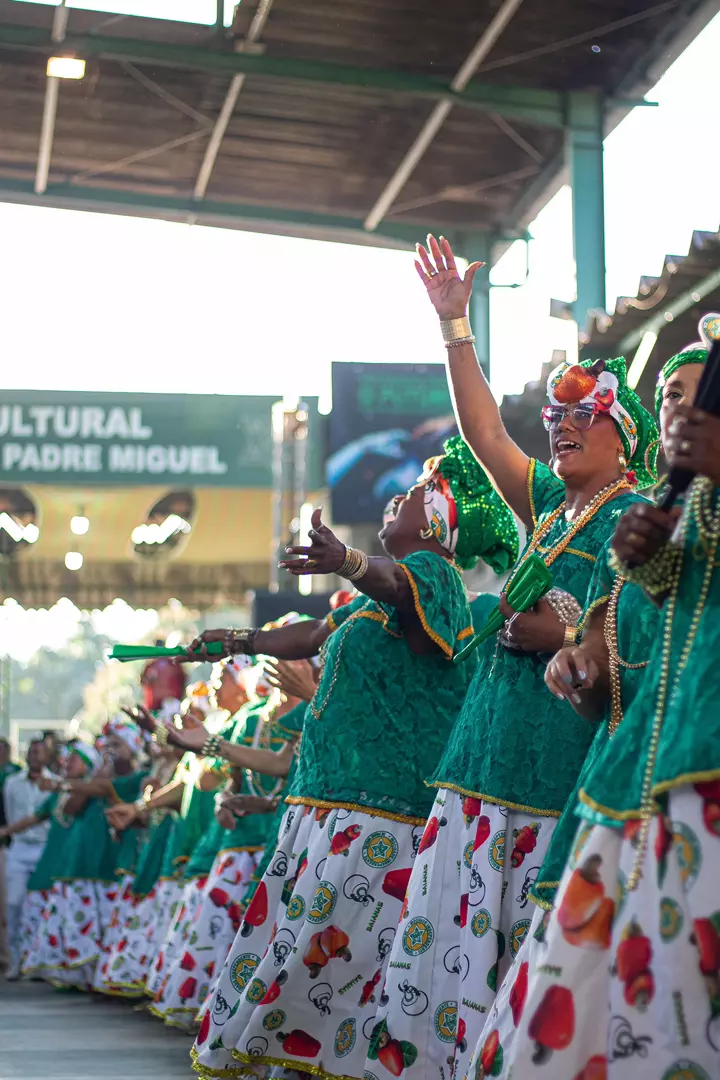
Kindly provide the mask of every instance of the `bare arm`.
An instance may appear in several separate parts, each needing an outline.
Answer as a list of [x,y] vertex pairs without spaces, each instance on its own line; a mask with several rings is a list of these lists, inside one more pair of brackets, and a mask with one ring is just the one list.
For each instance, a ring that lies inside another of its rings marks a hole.
[[184,785],[182,781],[173,781],[154,792],[146,804],[148,810],[163,808],[179,809],[182,799],[182,794]]
[[12,837],[19,834],[40,823],[42,819],[34,815],[30,815],[20,819],[12,824],[0,828],[0,839]]
[[[529,458],[509,436],[501,418],[500,411],[478,362],[473,344],[468,343],[446,349],[448,377],[456,417],[461,433],[480,463],[488,470],[502,496],[525,525],[532,526],[532,515],[527,490]],[[438,315],[442,321],[466,318],[474,275],[482,264],[472,263],[462,280],[459,276],[450,244],[442,236],[439,243],[434,237],[428,237],[429,250],[418,244],[416,267]]]
[[271,750],[254,748],[222,741],[219,755],[232,766],[253,771],[272,777],[283,777],[288,775],[293,758],[297,740],[288,741],[281,750],[276,752]]

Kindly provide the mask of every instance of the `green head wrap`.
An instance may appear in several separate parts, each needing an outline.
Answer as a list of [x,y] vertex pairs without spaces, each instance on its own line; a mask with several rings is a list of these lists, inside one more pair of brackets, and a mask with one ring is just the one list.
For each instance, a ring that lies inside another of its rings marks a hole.
[[669,359],[659,373],[655,391],[655,410],[658,417],[662,404],[663,390],[670,377],[682,366],[695,363],[704,364],[708,356],[708,350],[700,345],[687,348]]
[[663,390],[668,380],[680,367],[693,363],[704,364],[707,360],[712,343],[720,338],[720,313],[708,313],[700,319],[698,326],[699,341],[688,346],[669,359],[659,373],[655,393],[655,410],[658,416],[661,408]]
[[519,549],[519,538],[513,514],[497,492],[470,449],[460,436],[454,436],[444,444],[444,455],[427,461],[422,479],[429,486],[425,502],[429,526],[438,542],[451,553],[461,568],[470,570],[481,558],[498,574],[507,572],[517,560]]
[[628,386],[626,361],[622,356],[614,359],[596,361],[584,360],[577,364],[565,360],[549,375],[547,389],[550,404],[569,404],[584,403],[593,404],[613,419],[619,432],[628,463],[628,474],[634,474],[634,480],[640,489],[648,488],[656,481],[656,469],[658,429],[654,418],[643,406],[637,392]]

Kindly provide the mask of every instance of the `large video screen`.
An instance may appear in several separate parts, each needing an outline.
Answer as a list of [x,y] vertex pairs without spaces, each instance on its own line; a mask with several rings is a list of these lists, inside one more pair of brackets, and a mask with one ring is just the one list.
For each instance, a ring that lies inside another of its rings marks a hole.
[[406,490],[417,480],[426,459],[441,452],[444,440],[457,431],[443,365],[334,363],[332,373],[333,408],[330,416],[329,451],[326,467],[327,480],[331,495],[333,521],[337,524],[379,524],[385,506],[391,497]]

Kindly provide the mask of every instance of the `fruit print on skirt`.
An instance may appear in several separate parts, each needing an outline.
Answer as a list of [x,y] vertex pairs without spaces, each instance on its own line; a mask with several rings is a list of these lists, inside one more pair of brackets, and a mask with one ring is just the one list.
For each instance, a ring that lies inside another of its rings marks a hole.
[[502,979],[521,947],[535,910],[527,894],[540,869],[557,819],[532,816],[440,789],[425,829],[409,885],[406,905],[390,957],[385,988],[387,1001],[377,1012],[393,1045],[415,1047],[416,1057],[405,1054],[401,1067],[399,1050],[392,1055],[381,1049],[369,1058],[365,1069],[379,1080],[402,1074],[410,1080],[425,1080],[462,1076]]
[[[168,882],[169,889],[159,894],[156,903],[159,910],[160,924],[148,929],[148,934],[154,933],[153,942],[155,947],[149,951],[149,959],[146,976],[146,994],[151,997],[155,996],[163,981],[166,971],[166,948],[172,949],[174,940],[173,930],[179,919],[185,917],[185,904],[186,884],[176,879]],[[172,951],[167,958],[167,964],[174,958]]]
[[[191,934],[191,927],[196,913],[200,906],[207,878],[204,876],[191,879],[183,887],[182,895],[167,933],[155,959],[147,992],[152,993],[153,1002],[149,1009],[153,1014],[165,1019],[164,1007],[166,1000],[165,992],[168,987],[177,962],[181,961]],[[177,1007],[182,1007],[182,1000],[177,1000]]]
[[172,897],[179,895],[180,889],[175,881],[163,880],[155,885],[147,896],[137,899],[130,905],[121,937],[114,943],[108,961],[107,975],[102,987],[103,992],[131,997],[144,995],[148,970],[167,931]]
[[620,829],[582,823],[538,952],[529,967],[525,1001],[513,1035],[507,1037],[507,1016],[485,1028],[470,1080],[487,1077],[560,1080],[709,1080],[720,1077],[720,840],[717,821],[707,809],[718,801],[708,784],[672,789],[667,801],[667,816],[657,815],[652,822],[642,872],[637,888],[629,893],[626,886],[638,858],[639,822],[629,821]]
[[[242,927],[228,956],[229,991],[224,977],[220,984],[230,1012],[221,1031],[216,1021],[205,1018],[197,1043],[199,1069],[209,1075],[223,1067],[264,1075],[277,1066],[302,1072],[322,1072],[331,1077],[363,1077],[368,1048],[381,1037],[376,1031],[375,1009],[381,995],[385,968],[395,933],[422,828],[343,808],[313,813],[306,854],[299,853],[298,875],[286,885],[286,902],[269,948],[263,957],[256,949],[252,934],[244,937]],[[219,1042],[226,1059],[218,1066],[203,1053],[203,1046]]]
[[113,897],[108,907],[104,918],[100,952],[93,979],[93,989],[97,992],[107,992],[106,981],[109,974],[109,962],[115,947],[122,949],[128,944],[123,932],[130,911],[135,903],[131,889],[133,878],[130,874],[123,876],[110,891]]
[[175,1026],[193,1029],[198,1010],[208,994],[211,980],[224,961],[240,924],[242,916],[241,902],[248,888],[256,863],[256,855],[243,851],[228,851],[216,857],[192,921],[185,946],[168,969],[162,996],[154,1001],[154,1015],[162,1015]]
[[22,911],[20,933],[20,944],[21,970],[26,971],[28,964],[28,959],[32,951],[42,920],[43,912],[46,908],[49,895],[49,891],[32,890],[26,893]]
[[[200,1067],[212,1074],[215,1069],[221,1074],[228,1069],[239,1071],[246,1069],[233,1059],[230,1051],[242,1030],[236,1018],[240,1000],[230,962],[235,952],[244,952],[244,943],[251,944],[255,954],[263,958],[268,951],[273,933],[283,917],[296,880],[307,865],[307,846],[316,813],[311,807],[289,806],[285,813],[279,831],[278,845],[271,861],[248,906],[228,959],[221,968],[213,988],[199,1013],[200,1031],[194,1052]],[[278,945],[275,958],[281,963],[285,950]]]
[[23,974],[31,976],[41,977],[62,967],[64,950],[62,931],[65,917],[65,897],[68,886],[61,882],[55,882],[48,893],[41,915],[34,939],[23,962]]

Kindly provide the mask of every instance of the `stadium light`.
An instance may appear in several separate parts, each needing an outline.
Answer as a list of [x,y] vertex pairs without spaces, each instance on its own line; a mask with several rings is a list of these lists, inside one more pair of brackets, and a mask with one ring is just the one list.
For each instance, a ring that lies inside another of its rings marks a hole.
[[162,544],[179,532],[186,534],[191,531],[191,526],[186,520],[175,514],[171,514],[160,524],[155,523],[138,525],[132,532],[131,538],[133,545],[148,544]]
[[83,555],[79,552],[67,552],[65,556],[65,565],[68,570],[75,571],[80,570],[83,564]]
[[78,58],[53,56],[48,59],[46,71],[47,76],[60,79],[73,80],[80,80],[84,78],[86,67],[86,61]]
[[73,534],[79,536],[87,534],[90,526],[90,520],[83,514],[72,516],[70,523],[70,529]]

